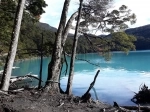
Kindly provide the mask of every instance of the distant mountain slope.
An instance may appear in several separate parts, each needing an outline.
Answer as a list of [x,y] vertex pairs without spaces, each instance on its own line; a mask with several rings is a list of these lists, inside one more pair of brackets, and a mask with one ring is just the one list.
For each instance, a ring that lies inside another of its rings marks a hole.
[[[57,32],[57,28],[53,27],[46,23],[43,23],[39,22],[38,25],[39,27],[45,29],[45,30],[49,30],[53,32]],[[73,34],[69,33],[68,35],[69,37],[73,37]]]
[[[135,42],[136,50],[149,50],[150,48],[150,25],[144,25],[146,26],[142,26],[140,27],[127,29],[125,32],[128,34],[131,34],[135,36],[136,38],[137,36],[137,41]],[[49,30],[53,32],[57,32],[57,28],[55,28],[49,25],[49,24],[44,23],[40,23],[37,25],[41,28],[46,29],[44,30]],[[81,43],[79,39],[79,43],[78,48],[79,49],[81,50],[78,52],[83,52],[85,48],[84,48],[82,44],[87,42],[82,42],[85,41],[84,39],[80,38],[78,38],[82,40]],[[69,43],[72,43],[72,38],[67,38],[69,39]],[[87,52],[91,52],[89,47],[87,48]],[[73,34],[69,34],[68,37],[73,37]],[[105,37],[107,35],[101,35],[101,37]],[[87,44],[86,46],[88,46]]]
[[150,25],[146,25],[144,26],[139,27],[135,28],[132,28],[125,31],[127,34],[131,34],[137,37],[137,41],[135,42],[136,50],[150,50]]
[[128,29],[125,31],[127,34],[131,34],[137,37],[139,37],[150,38],[150,25],[146,25],[144,26],[143,26],[135,28]]
[[[146,25],[144,26],[133,28],[128,29],[125,31],[127,34],[131,34],[137,37],[139,37],[150,38],[150,25]],[[57,30],[57,28],[53,27],[46,23],[42,23],[40,22],[39,21],[38,26],[46,30],[51,30],[49,31],[56,32]],[[70,37],[70,35],[73,36],[73,34],[69,34]]]
[[38,25],[39,27],[45,29],[45,30],[49,30],[53,32],[56,32],[57,30],[57,28],[53,27],[46,23],[43,23],[39,22]]

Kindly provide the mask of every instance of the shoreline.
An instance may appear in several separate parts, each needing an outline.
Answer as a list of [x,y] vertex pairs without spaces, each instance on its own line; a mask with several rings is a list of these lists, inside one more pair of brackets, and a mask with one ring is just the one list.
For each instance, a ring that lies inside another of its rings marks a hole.
[[[40,59],[40,57],[32,57],[30,58],[18,59],[13,62],[21,62],[25,61],[32,60]],[[47,57],[42,57],[45,58],[49,58]]]
[[150,107],[148,106],[143,106],[139,105],[133,106],[127,106],[129,105],[123,106],[120,105],[116,102],[114,102],[114,105],[111,105],[107,103],[105,103],[99,100],[95,100],[91,98],[87,102],[85,101],[79,96],[63,94],[58,93],[54,91],[44,92],[42,90],[32,89],[28,90],[24,89],[24,90],[15,93],[11,93],[7,95],[3,94],[0,95],[4,96],[0,98],[1,102],[0,107],[0,111],[3,112],[7,112],[2,110],[7,109],[11,111],[12,112],[117,112],[131,112],[141,110],[150,110]]

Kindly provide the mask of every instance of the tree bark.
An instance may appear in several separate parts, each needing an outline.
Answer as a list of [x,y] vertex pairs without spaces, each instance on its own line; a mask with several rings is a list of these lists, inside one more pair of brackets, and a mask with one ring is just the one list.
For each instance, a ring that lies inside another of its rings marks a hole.
[[39,79],[38,89],[42,88],[41,87],[42,74],[43,61],[43,31],[42,33],[41,46],[41,52],[40,50],[41,59],[40,66],[40,70],[39,75],[40,75],[39,77],[40,81]]
[[59,25],[59,27],[56,34],[55,42],[53,51],[51,61],[48,66],[48,75],[46,85],[46,90],[49,91],[51,89],[53,89],[59,92],[59,78],[61,66],[61,59],[62,49],[61,51],[62,43],[62,34],[64,30],[66,23],[67,16],[69,5],[71,0],[65,0],[63,9],[60,22]]
[[18,41],[20,30],[21,24],[23,13],[24,6],[25,2],[25,0],[19,0],[17,9],[15,18],[13,31],[12,34],[11,42],[8,54],[5,65],[3,74],[1,84],[1,90],[6,91],[8,91],[10,78],[11,77],[12,69],[16,54],[17,49]]
[[76,51],[78,39],[78,33],[80,21],[81,15],[82,6],[83,0],[80,0],[80,4],[78,14],[77,22],[75,32],[73,46],[71,58],[70,67],[69,77],[68,80],[66,92],[69,96],[70,95],[72,94],[72,85],[74,73],[74,64],[76,55]]
[[90,99],[87,99],[89,95],[90,90],[92,89],[96,81],[96,79],[100,71],[101,70],[98,70],[95,76],[93,81],[90,85],[90,86],[84,95],[80,98],[84,99],[82,100],[86,102],[86,101]]
[[73,13],[69,20],[68,21],[64,30],[62,38],[62,46],[64,46],[67,38],[68,36],[68,32],[69,34],[70,29],[72,26],[73,21],[74,21],[76,16],[78,15],[78,11],[74,13]]

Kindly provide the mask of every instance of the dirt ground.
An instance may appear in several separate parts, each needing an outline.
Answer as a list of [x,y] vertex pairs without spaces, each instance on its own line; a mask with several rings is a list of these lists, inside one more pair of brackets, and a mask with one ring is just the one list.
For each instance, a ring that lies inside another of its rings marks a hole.
[[114,112],[115,108],[107,104],[105,104],[101,102],[92,100],[88,102],[84,103],[81,101],[80,97],[70,96],[63,94],[58,94],[51,92],[47,93],[37,90],[33,89],[35,90],[25,90],[21,92],[15,94],[13,93],[6,95],[5,95],[1,93],[0,96],[0,112],[103,112],[105,108],[105,110],[106,110]]
[[144,110],[140,110],[140,109],[136,107],[130,107],[130,109],[118,106],[117,102],[117,107],[114,102],[115,107],[108,104],[103,103],[99,101],[95,101],[92,99],[87,102],[83,102],[80,97],[71,95],[72,96],[69,96],[65,94],[60,94],[52,92],[50,92],[46,93],[41,90],[33,89],[24,90],[19,92],[15,92],[7,94],[0,92],[0,112],[150,112],[150,107],[148,106],[140,108]]

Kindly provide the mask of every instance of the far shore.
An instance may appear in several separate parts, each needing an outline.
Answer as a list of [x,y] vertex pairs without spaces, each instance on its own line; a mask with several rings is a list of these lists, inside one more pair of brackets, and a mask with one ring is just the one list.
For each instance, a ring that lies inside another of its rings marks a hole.
[[[32,57],[28,58],[20,59],[15,60],[15,62],[20,62],[30,60],[40,59],[40,57]],[[44,57],[42,58],[46,58],[48,57]]]

